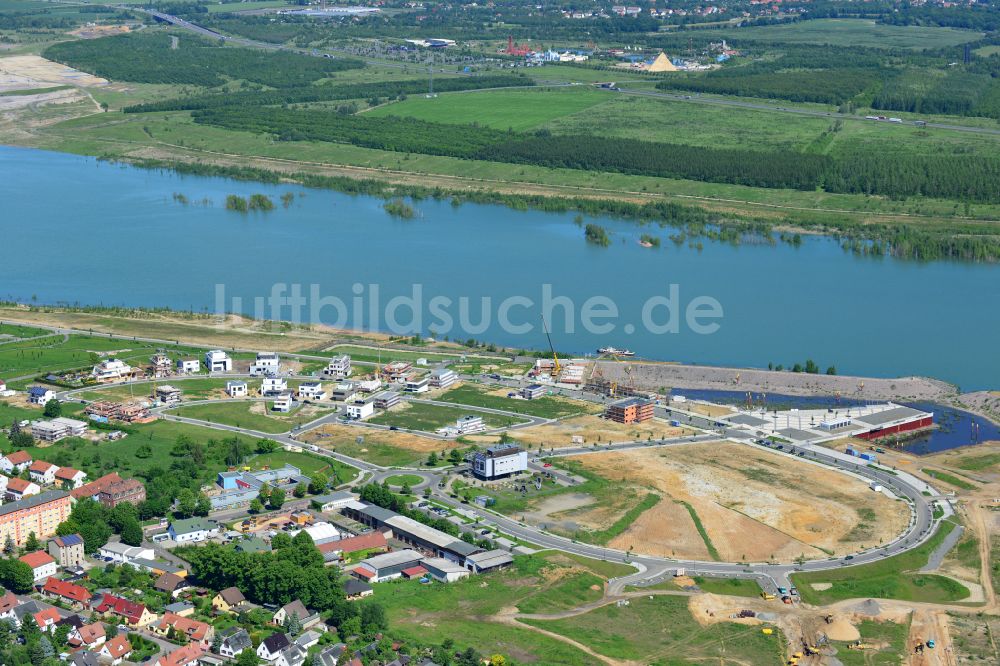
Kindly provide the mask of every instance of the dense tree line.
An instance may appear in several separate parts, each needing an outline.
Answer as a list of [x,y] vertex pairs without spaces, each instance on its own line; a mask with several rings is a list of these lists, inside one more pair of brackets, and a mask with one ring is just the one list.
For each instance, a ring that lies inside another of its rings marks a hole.
[[257,49],[224,47],[219,44],[184,33],[179,36],[179,48],[172,48],[172,35],[165,33],[147,31],[94,39],[57,43],[44,50],[45,57],[108,79],[163,84],[191,84],[214,88],[230,80],[243,80],[278,88],[303,86],[341,71],[363,67],[363,61],[349,58],[308,58],[295,53],[269,52]]
[[[403,80],[329,85],[313,85],[273,90],[256,90],[206,94],[189,97],[135,105],[123,109],[127,113],[155,112],[184,110],[195,110],[235,106],[245,106],[254,107],[354,99],[386,98],[391,99],[407,95],[424,93],[427,89],[427,82],[422,79]],[[535,85],[533,80],[525,76],[509,74],[494,74],[481,76],[448,77],[434,80],[434,87],[436,92],[450,92],[468,90],[529,86]]]
[[386,483],[381,484],[369,483],[360,489],[359,496],[362,501],[391,510],[458,538],[460,531],[456,525],[443,518],[433,518],[422,512],[410,510],[408,506],[411,499],[393,493]]
[[337,142],[384,150],[579,169],[608,171],[782,188],[813,189],[818,186],[830,157],[784,151],[763,152],[733,149],[718,149],[617,138],[575,135],[524,134],[468,125],[451,125],[408,118],[355,116],[271,108],[227,108],[194,112],[195,122],[246,131],[275,134],[280,140]]
[[842,156],[825,177],[825,188],[832,192],[880,194],[896,198],[922,196],[982,202],[1000,202],[1000,158],[980,156],[928,155],[888,155],[876,153],[860,153]]

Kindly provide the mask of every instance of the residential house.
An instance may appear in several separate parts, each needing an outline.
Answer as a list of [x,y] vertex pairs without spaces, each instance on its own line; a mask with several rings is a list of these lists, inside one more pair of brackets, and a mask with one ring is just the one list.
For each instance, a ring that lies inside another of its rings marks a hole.
[[197,542],[204,541],[217,535],[219,527],[217,522],[213,520],[204,518],[193,518],[189,519],[172,521],[167,529],[171,539],[178,543]]
[[255,361],[251,365],[249,369],[249,373],[251,377],[264,376],[272,376],[277,375],[280,371],[280,359],[277,353],[271,352],[258,352]]
[[316,659],[321,666],[338,666],[341,657],[347,649],[346,643],[337,643],[326,647],[316,654]]
[[6,591],[0,598],[0,620],[14,620],[14,609],[22,603],[13,592]]
[[292,643],[290,646],[280,651],[273,663],[276,666],[304,666],[309,651],[296,643]]
[[164,573],[154,582],[154,589],[167,593],[174,599],[182,590],[188,586],[184,578],[172,573]]
[[226,391],[229,396],[233,398],[244,398],[248,396],[248,386],[247,382],[240,380],[231,380],[226,382]]
[[123,662],[131,653],[133,649],[128,637],[124,634],[120,634],[104,643],[99,653],[103,661],[110,662],[111,666],[117,666]]
[[274,662],[278,657],[280,652],[287,648],[292,644],[288,636],[280,631],[272,634],[259,644],[257,650],[257,654],[259,658],[267,662]]
[[98,493],[108,485],[114,482],[122,481],[122,478],[116,473],[112,472],[83,485],[79,488],[72,490],[70,493],[74,500],[89,499],[93,499],[96,501]]
[[204,647],[196,643],[191,643],[166,654],[158,657],[153,666],[195,666],[199,663],[199,659],[204,655],[206,651]]
[[171,372],[172,363],[170,357],[165,354],[159,353],[153,355],[150,360],[151,364],[151,373],[154,378],[159,378],[169,376]]
[[[31,614],[40,630],[43,632],[54,632],[57,624],[61,618],[57,607],[42,608]],[[22,615],[22,622],[24,616]]]
[[55,480],[62,488],[70,490],[78,488],[82,486],[87,476],[85,472],[69,467],[59,467],[55,474]]
[[224,657],[233,659],[246,649],[253,649],[252,642],[248,633],[243,627],[235,626],[224,630],[219,634],[221,641],[219,648],[219,654]]
[[99,654],[88,650],[83,650],[72,653],[69,657],[68,663],[74,666],[102,666],[100,660]]
[[129,628],[139,628],[147,626],[157,619],[157,615],[153,613],[143,604],[129,601],[123,598],[105,593],[99,603],[93,609],[96,614],[110,614],[119,617]]
[[36,386],[32,386],[28,388],[28,396],[30,404],[35,404],[43,406],[56,397],[56,393],[52,390],[44,387]]
[[69,534],[71,535],[60,536],[53,539],[48,542],[48,552],[55,559],[58,566],[63,568],[81,565],[85,558],[84,542],[82,538],[79,534]]
[[85,607],[89,605],[93,596],[88,589],[70,582],[58,579],[53,576],[48,578],[41,590],[43,596],[59,599],[73,607]]
[[22,479],[18,477],[13,477],[8,480],[5,495],[8,500],[12,502],[17,502],[41,493],[41,487],[36,483]]
[[132,367],[122,361],[113,358],[109,358],[102,361],[93,367],[91,375],[98,381],[117,381],[128,377],[133,373]]
[[180,389],[171,385],[163,384],[165,385],[156,386],[154,390],[153,397],[156,402],[161,405],[174,405],[181,402],[182,393]]
[[530,400],[536,399],[544,396],[548,390],[542,384],[532,384],[522,388],[519,393],[523,399]]
[[327,366],[323,371],[323,376],[334,379],[341,379],[349,377],[352,373],[351,360],[350,355],[343,355],[331,358]]
[[327,395],[320,382],[302,382],[299,387],[298,392],[299,400],[321,401],[326,399]]
[[285,392],[288,390],[287,380],[280,377],[265,377],[262,382],[260,391],[262,396],[268,397],[271,396],[275,396]]
[[59,468],[53,464],[40,460],[36,460],[29,466],[29,474],[32,481],[42,486],[52,485],[55,479],[55,475]]
[[146,489],[142,482],[133,478],[114,481],[103,486],[96,495],[96,500],[106,507],[112,508],[126,502],[138,505],[146,499]]
[[255,536],[246,537],[236,542],[234,548],[237,552],[254,553],[270,552],[272,550],[270,544],[259,537]]
[[21,556],[19,559],[30,566],[33,572],[34,582],[37,583],[57,573],[57,566],[55,560],[46,551],[35,551]]
[[230,372],[232,369],[232,360],[227,353],[221,350],[212,350],[205,353],[204,361],[206,369],[210,372]]
[[374,590],[371,585],[363,581],[351,578],[347,578],[343,584],[346,600],[355,600],[374,595]]
[[180,601],[165,605],[164,610],[166,612],[170,612],[183,617],[189,617],[195,613],[195,607],[192,603]]
[[290,412],[293,404],[293,395],[289,392],[285,392],[274,397],[272,407],[273,411],[281,412],[285,413]]
[[219,592],[212,600],[212,605],[213,609],[219,612],[235,612],[235,609],[245,603],[245,597],[241,591],[235,587],[229,587]]
[[331,400],[345,402],[353,402],[357,397],[357,385],[353,382],[342,382],[333,386],[330,391],[330,396]]
[[318,644],[322,636],[319,632],[312,630],[302,632],[295,640],[294,644],[306,650]]
[[276,611],[272,618],[272,624],[279,626],[285,626],[294,615],[297,618],[302,629],[307,629],[319,623],[322,617],[317,613],[311,613],[306,607],[301,600],[297,599],[283,606]]
[[62,424],[58,423],[54,420],[49,421],[35,421],[31,427],[31,434],[37,440],[44,442],[57,442],[69,436],[69,430]]
[[49,631],[60,619],[59,613],[55,607],[44,607],[38,601],[30,600],[23,603],[18,603],[13,609],[8,618],[16,628],[20,628],[25,616],[32,615],[39,627]]
[[22,450],[10,453],[0,458],[0,470],[8,474],[18,474],[31,465],[33,461],[32,456],[26,451]]
[[383,391],[372,396],[372,402],[377,409],[387,410],[400,403],[400,396],[398,392],[394,391]]
[[160,636],[184,637],[187,641],[199,643],[206,647],[210,644],[215,634],[214,626],[188,617],[166,612],[157,624],[153,627],[153,631]]
[[200,372],[200,361],[197,359],[192,359],[189,358],[185,359],[178,359],[176,363],[177,374],[192,374]]
[[153,548],[132,546],[119,542],[110,542],[102,546],[98,551],[98,555],[102,558],[113,563],[130,564],[136,559],[150,559],[154,557],[154,552]]
[[421,378],[410,378],[405,381],[405,391],[411,393],[423,393],[429,391],[430,387],[430,379],[426,377]]
[[67,641],[69,645],[75,648],[86,648],[92,650],[105,643],[107,638],[104,625],[100,622],[84,625],[76,629],[71,630],[67,637]]
[[369,400],[362,401],[357,401],[350,403],[346,406],[346,412],[348,417],[355,420],[363,420],[373,415],[375,410],[374,402]]

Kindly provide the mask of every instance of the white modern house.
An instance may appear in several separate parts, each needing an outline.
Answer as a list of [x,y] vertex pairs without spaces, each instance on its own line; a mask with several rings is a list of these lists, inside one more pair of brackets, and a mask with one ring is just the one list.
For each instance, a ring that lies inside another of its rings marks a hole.
[[28,388],[29,403],[43,406],[56,397],[56,393],[52,390],[44,387],[36,386],[32,386]]
[[280,369],[280,359],[277,353],[273,352],[258,352],[255,361],[250,367],[249,372],[250,376],[267,376],[279,374]]
[[226,391],[229,396],[233,398],[243,398],[248,396],[248,386],[247,382],[238,380],[227,381],[226,387]]
[[274,411],[286,413],[292,410],[291,409],[293,404],[293,395],[289,392],[283,392],[274,397],[272,408]]
[[287,382],[284,378],[276,377],[265,377],[262,382],[261,389],[261,396],[268,396],[277,395],[288,391],[288,387]]
[[454,384],[458,379],[458,375],[452,370],[448,368],[436,368],[429,373],[429,382],[432,387],[439,388],[447,388]]
[[485,451],[477,452],[474,457],[472,466],[473,472],[477,477],[484,479],[492,479],[504,477],[527,470],[527,453],[516,445],[507,443],[490,446]]
[[323,371],[323,376],[333,379],[343,379],[349,377],[352,372],[351,357],[345,354],[340,356],[334,357],[330,360],[327,366]]
[[362,401],[357,401],[346,405],[346,412],[349,418],[357,420],[362,420],[371,416],[374,414],[375,408],[374,401],[370,400],[366,400]]
[[176,363],[176,369],[179,374],[191,374],[200,372],[201,367],[199,359],[179,359]]
[[129,365],[117,359],[110,358],[102,361],[98,364],[94,366],[91,374],[97,381],[113,381],[122,379],[131,375],[133,369]]
[[230,372],[232,369],[232,360],[228,354],[221,350],[214,350],[206,352],[204,359],[205,368],[210,372]]
[[130,564],[137,559],[146,559],[150,560],[154,559],[154,552],[152,548],[147,548],[131,546],[118,542],[110,542],[104,545],[97,551],[100,557],[113,563]]
[[430,387],[430,381],[429,377],[419,378],[420,379],[415,378],[409,379],[405,382],[405,391],[412,393],[421,393],[429,391]]
[[219,527],[217,522],[211,519],[199,518],[192,518],[183,520],[176,520],[170,523],[167,531],[171,539],[178,543],[195,542],[204,541],[217,535]]
[[298,396],[300,400],[322,401],[326,399],[327,395],[320,382],[304,382],[300,384],[298,391]]

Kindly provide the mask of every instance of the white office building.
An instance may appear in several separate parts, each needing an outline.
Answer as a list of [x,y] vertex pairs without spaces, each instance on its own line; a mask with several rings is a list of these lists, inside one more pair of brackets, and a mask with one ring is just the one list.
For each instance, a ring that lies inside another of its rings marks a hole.
[[483,479],[492,479],[505,477],[526,470],[528,465],[527,453],[514,444],[498,444],[488,448],[484,451],[476,453],[473,459],[473,471],[476,476]]

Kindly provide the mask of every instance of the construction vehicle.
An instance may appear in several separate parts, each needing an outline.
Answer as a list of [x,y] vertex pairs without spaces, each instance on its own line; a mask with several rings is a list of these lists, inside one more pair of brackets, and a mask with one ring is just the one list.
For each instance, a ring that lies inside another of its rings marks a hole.
[[767,592],[761,592],[760,595],[761,598],[768,601],[773,600],[776,598],[774,594],[771,594]]
[[773,629],[766,627],[761,630],[762,634],[767,635],[772,635],[773,633]]
[[800,659],[804,656],[803,652],[799,651],[794,653],[793,652],[792,658],[796,659]]
[[829,614],[825,616],[824,621],[825,619],[826,624],[832,624],[833,620],[833,615]]
[[809,656],[819,655],[819,650],[814,646],[803,641],[805,654]]
[[926,647],[930,649],[934,649],[936,645],[935,641],[936,640],[930,639],[926,641]]
[[874,649],[875,645],[869,643],[865,643],[860,640],[858,640],[849,644],[848,647],[850,649],[859,650],[863,650]]
[[553,379],[554,380],[558,377],[561,371],[561,365],[557,354],[554,349],[544,316],[542,316],[543,329],[545,332],[548,344],[554,360]]

